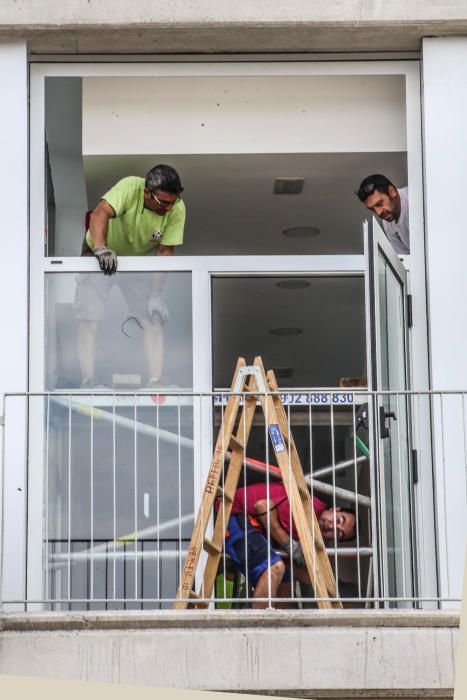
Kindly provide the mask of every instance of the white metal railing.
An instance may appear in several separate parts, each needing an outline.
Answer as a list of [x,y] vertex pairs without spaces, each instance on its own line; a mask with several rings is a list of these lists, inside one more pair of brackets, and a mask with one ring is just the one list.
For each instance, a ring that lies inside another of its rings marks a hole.
[[[200,427],[210,421],[215,435],[223,424],[226,399],[225,392],[200,393],[98,392],[93,394],[61,392],[5,395],[3,403],[2,541],[1,599],[4,609],[147,609],[172,607],[208,469],[209,437]],[[455,603],[459,599],[466,511],[467,437],[466,392],[373,392],[358,390],[295,389],[281,394],[311,495],[326,503],[324,523],[336,507],[355,510],[356,532],[351,540],[341,541],[335,529],[326,546],[343,606],[412,607]],[[264,484],[267,509],[258,511],[248,492],[239,492],[235,522],[224,522],[227,535],[213,597],[203,595],[201,570],[205,559],[201,558],[198,581],[201,596],[210,606],[226,608],[286,605],[315,606],[313,573],[291,562],[292,523],[279,519],[281,542],[276,541],[275,519],[280,508],[271,493],[281,481],[263,417],[258,411],[244,456],[244,475],[239,487]],[[230,531],[238,525],[243,528],[236,548]],[[277,586],[273,565],[279,560],[283,577]],[[228,471],[229,454],[226,448],[223,475]],[[247,525],[253,516],[258,523]]]

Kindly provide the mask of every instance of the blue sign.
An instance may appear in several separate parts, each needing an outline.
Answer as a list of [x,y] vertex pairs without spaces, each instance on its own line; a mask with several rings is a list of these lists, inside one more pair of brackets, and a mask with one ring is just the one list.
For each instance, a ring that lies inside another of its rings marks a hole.
[[281,432],[278,424],[269,424],[269,432],[273,446],[276,452],[281,452],[285,450],[285,446]]

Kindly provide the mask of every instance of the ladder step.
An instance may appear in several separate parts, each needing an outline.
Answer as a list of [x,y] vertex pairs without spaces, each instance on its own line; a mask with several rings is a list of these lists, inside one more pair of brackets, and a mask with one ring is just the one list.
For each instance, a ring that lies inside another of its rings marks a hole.
[[233,498],[228,494],[225,491],[222,487],[218,485],[216,491],[216,496],[226,502],[231,503],[233,502]]
[[206,538],[204,540],[203,546],[205,551],[210,555],[222,554],[223,550],[221,546],[217,545],[210,540]]
[[245,448],[245,447],[242,441],[237,438],[236,436],[232,435],[230,441],[229,445],[230,449],[243,452]]

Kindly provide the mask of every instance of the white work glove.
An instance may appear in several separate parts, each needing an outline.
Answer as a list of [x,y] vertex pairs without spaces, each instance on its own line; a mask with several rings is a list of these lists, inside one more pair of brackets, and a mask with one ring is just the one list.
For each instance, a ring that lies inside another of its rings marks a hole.
[[116,272],[117,268],[118,261],[117,254],[112,250],[104,246],[95,247],[94,254],[97,258],[99,262],[100,268],[104,273],[106,275],[111,275]]
[[150,297],[147,303],[147,307],[149,318],[153,319],[154,315],[158,316],[162,324],[166,323],[169,317],[169,313],[168,308],[165,302],[162,298],[160,293],[153,292]]
[[292,539],[290,548],[290,542],[286,542],[280,545],[280,550],[288,555],[292,560],[294,564],[298,567],[304,567],[306,564],[304,554],[300,543]]

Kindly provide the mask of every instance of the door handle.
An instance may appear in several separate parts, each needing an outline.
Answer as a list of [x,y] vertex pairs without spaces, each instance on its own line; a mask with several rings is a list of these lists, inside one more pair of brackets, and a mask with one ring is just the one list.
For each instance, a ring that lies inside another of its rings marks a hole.
[[397,417],[394,411],[385,411],[384,407],[380,406],[379,410],[380,426],[380,437],[383,439],[390,437],[390,429],[386,421],[389,419],[397,420]]

